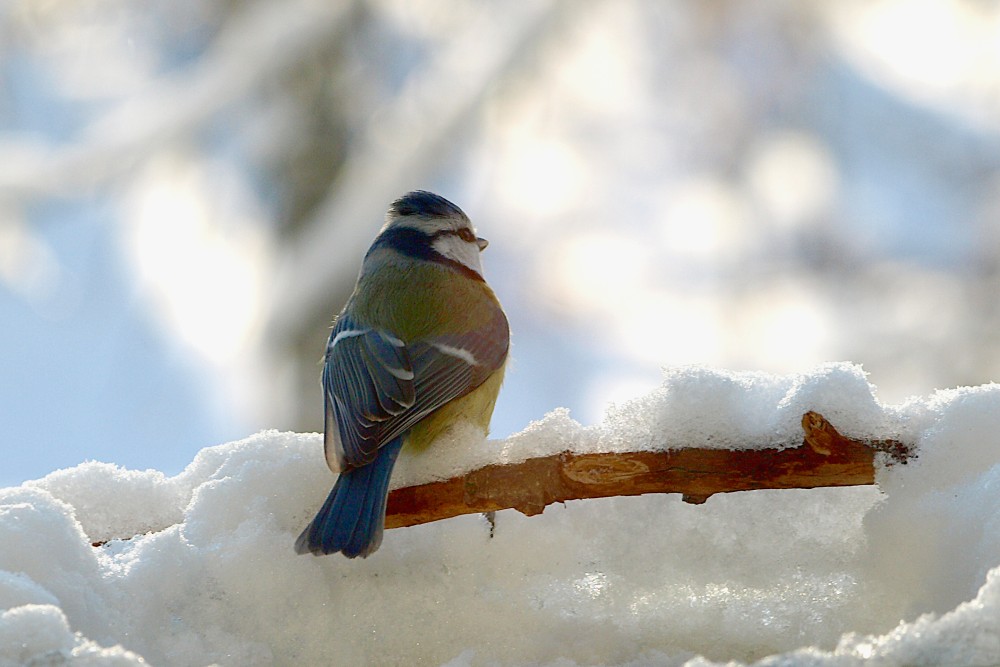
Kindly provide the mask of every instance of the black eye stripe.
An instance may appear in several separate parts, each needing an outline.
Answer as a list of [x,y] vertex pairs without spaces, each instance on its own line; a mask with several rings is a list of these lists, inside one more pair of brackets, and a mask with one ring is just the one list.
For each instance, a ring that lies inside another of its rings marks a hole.
[[[389,248],[403,255],[417,259],[435,262],[445,265],[473,280],[484,282],[483,278],[480,274],[457,261],[445,257],[432,248],[432,242],[437,236],[452,235],[461,235],[461,231],[445,230],[429,235],[416,229],[404,227],[391,227],[383,231],[375,240],[367,253],[366,258],[378,249]],[[468,229],[464,230],[474,239],[474,235]]]

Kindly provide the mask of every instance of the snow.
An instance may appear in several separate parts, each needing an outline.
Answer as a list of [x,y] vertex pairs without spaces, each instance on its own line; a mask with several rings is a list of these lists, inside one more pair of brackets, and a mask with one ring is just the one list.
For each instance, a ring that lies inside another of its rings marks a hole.
[[477,434],[467,429],[436,444],[430,456],[407,457],[408,463],[395,471],[392,487],[409,486],[437,479],[446,479],[491,463],[513,463],[570,449],[578,452],[651,451],[691,447],[735,449],[797,447],[802,441],[801,417],[808,410],[817,410],[833,422],[843,434],[858,438],[914,438],[913,427],[906,428],[906,416],[878,403],[861,367],[849,364],[833,363],[821,365],[808,374],[782,376],[763,373],[735,372],[695,366],[667,369],[661,387],[646,396],[609,409],[604,423],[586,429],[571,419],[566,410],[558,409],[509,438],[480,448],[471,443]]
[[661,387],[647,396],[609,409],[602,424],[583,428],[561,409],[506,440],[486,441],[473,430],[449,434],[425,456],[400,459],[394,485],[418,483],[495,461],[512,461],[564,450],[786,446],[801,439],[799,420],[804,410],[818,410],[845,434],[860,437],[897,437],[918,445],[918,458],[878,470],[878,486],[717,494],[700,506],[685,505],[676,494],[568,502],[529,519],[511,510],[498,513],[493,537],[481,516],[468,516],[387,532],[382,548],[367,560],[296,556],[291,545],[332,485],[318,434],[262,432],[241,441],[203,449],[177,477],[91,462],[0,491],[0,610],[0,665],[44,664],[107,665],[431,664],[436,665],[653,665],[699,667],[714,665],[991,665],[1000,659],[1000,385],[944,390],[894,406],[881,404],[860,367],[828,363],[804,374],[783,376],[692,368],[668,369]]

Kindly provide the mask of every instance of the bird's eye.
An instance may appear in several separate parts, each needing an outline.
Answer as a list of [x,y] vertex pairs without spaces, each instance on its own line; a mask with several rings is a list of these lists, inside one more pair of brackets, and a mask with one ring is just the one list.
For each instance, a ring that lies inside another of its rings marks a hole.
[[475,235],[471,230],[467,228],[462,229],[458,230],[457,235],[464,241],[470,243],[476,243],[477,239]]

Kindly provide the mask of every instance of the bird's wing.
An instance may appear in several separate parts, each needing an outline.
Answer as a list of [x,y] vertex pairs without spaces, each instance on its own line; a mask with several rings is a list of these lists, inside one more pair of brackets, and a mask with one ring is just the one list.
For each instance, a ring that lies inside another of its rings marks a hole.
[[325,400],[325,454],[331,469],[340,470],[359,464],[358,452],[374,453],[383,441],[380,436],[384,424],[414,406],[414,375],[408,354],[402,341],[384,332],[357,324],[344,314],[338,320],[329,340],[322,378]]
[[407,344],[382,330],[361,327],[342,317],[331,335],[323,375],[326,409],[326,457],[331,466],[336,459],[339,469],[367,464],[373,460],[379,447],[408,430],[427,415],[450,401],[467,394],[481,384],[504,363],[509,343],[508,323],[501,309],[488,324],[463,334],[444,334]]

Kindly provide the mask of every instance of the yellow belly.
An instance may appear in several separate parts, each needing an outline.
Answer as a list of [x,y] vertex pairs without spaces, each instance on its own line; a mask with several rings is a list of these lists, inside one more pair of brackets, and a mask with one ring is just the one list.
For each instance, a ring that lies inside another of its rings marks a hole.
[[414,453],[424,450],[432,443],[448,428],[458,422],[469,422],[481,428],[488,435],[489,426],[503,378],[505,369],[502,367],[481,385],[468,394],[446,404],[415,425],[411,430],[404,447]]

